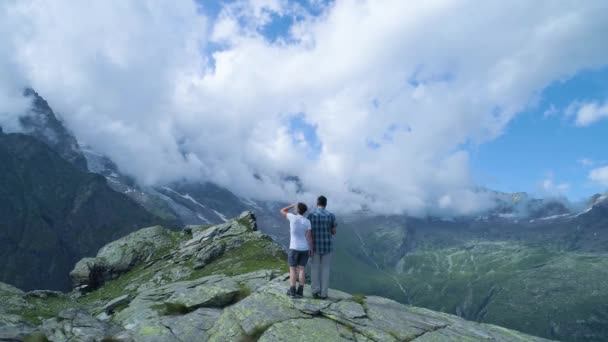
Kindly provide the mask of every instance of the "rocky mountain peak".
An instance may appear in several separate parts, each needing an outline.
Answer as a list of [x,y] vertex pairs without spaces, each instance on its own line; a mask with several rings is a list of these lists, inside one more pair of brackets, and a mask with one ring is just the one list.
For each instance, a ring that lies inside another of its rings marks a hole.
[[65,159],[81,170],[87,170],[87,161],[78,146],[77,140],[75,138],[58,118],[55,113],[46,100],[39,95],[36,91],[31,88],[25,88],[23,95],[31,99],[31,108],[25,115],[20,118],[20,122],[25,134],[33,136],[42,141],[58,153]]
[[76,289],[68,294],[49,291],[36,291],[25,293],[11,286],[0,284],[0,298],[4,304],[0,309],[0,340],[18,341],[35,338],[41,341],[340,341],[544,341],[538,338],[495,326],[470,322],[458,317],[401,304],[382,297],[355,295],[330,289],[329,300],[312,299],[308,286],[303,299],[291,299],[284,294],[287,284],[285,251],[257,229],[257,222],[252,212],[245,212],[238,217],[216,226],[188,226],[180,232],[169,231],[157,226],[142,229],[108,244],[99,250],[97,256],[80,260],[71,274]]

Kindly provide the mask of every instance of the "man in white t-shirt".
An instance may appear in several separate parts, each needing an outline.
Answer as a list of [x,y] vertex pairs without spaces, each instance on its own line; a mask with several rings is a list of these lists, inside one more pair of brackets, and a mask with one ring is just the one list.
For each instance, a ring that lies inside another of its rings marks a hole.
[[[291,205],[282,209],[280,213],[290,221],[290,242],[288,254],[288,263],[290,270],[290,287],[286,295],[293,297],[302,297],[305,280],[305,267],[307,263],[312,246],[311,235],[307,233],[311,230],[311,224],[309,220],[303,216],[307,210],[307,206],[301,202],[296,205]],[[296,272],[299,271],[299,285],[296,291]],[[297,208],[296,215],[289,212],[292,208]]]

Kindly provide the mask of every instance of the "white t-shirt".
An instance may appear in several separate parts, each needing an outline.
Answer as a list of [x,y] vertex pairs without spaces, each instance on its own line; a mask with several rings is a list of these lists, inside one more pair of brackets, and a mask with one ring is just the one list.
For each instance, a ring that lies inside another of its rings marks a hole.
[[301,215],[295,215],[289,212],[286,216],[290,223],[290,244],[289,248],[300,251],[305,251],[309,250],[308,243],[306,237],[307,230],[311,230],[311,224],[309,220],[305,217]]

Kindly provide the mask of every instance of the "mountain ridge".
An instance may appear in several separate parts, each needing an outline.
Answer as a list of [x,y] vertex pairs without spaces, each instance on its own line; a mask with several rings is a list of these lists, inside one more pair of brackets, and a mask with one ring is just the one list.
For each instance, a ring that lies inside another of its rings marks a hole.
[[55,289],[66,288],[68,284],[67,273],[71,264],[83,256],[94,252],[99,246],[144,224],[165,223],[161,220],[157,220],[124,195],[115,192],[108,187],[105,179],[99,175],[85,172],[64,159],[46,144],[27,134],[0,134],[0,247],[0,255],[5,261],[0,267],[0,279],[29,289],[44,286]]
[[137,231],[103,247],[95,258],[81,260],[71,272],[77,289],[68,295],[46,291],[24,292],[0,283],[0,298],[7,304],[0,309],[0,338],[18,341],[34,337],[49,341],[223,341],[400,341],[530,341],[549,341],[496,326],[470,322],[455,316],[404,305],[382,297],[349,294],[331,289],[327,301],[310,298],[310,287],[306,285],[305,298],[293,299],[286,296],[286,255],[282,248],[258,230],[255,215],[245,211],[238,217],[216,226],[191,226],[179,233],[152,227]]
[[[608,224],[607,195],[593,195],[583,209],[574,208],[562,199],[536,199],[526,193],[503,193],[486,189],[477,189],[483,192],[491,192],[496,200],[495,207],[479,215],[456,217],[409,217],[405,215],[380,215],[367,211],[338,215],[340,221],[334,270],[336,276],[333,284],[338,288],[355,293],[365,292],[489,323],[495,323],[545,337],[575,341],[600,341],[608,324],[608,310],[598,305],[586,305],[588,299],[601,303],[603,299],[576,292],[584,287],[573,283],[572,273],[585,280],[590,293],[602,293],[602,266],[591,272],[606,259],[602,255],[608,251],[608,237],[605,228]],[[151,187],[140,186],[132,177],[123,174],[111,159],[86,146],[78,145],[74,151],[85,156],[88,170],[103,176],[111,189],[132,199],[154,216],[174,227],[189,224],[219,224],[245,210],[255,210],[260,228],[285,247],[288,241],[287,225],[277,212],[283,203],[251,200],[239,197],[228,190],[211,183],[182,181]],[[548,300],[535,304],[542,307],[535,311],[527,307],[538,298],[550,298],[555,291],[542,282],[535,283],[534,278],[541,275],[554,279],[556,288],[575,289],[560,292],[569,294],[568,302]],[[519,294],[516,300],[505,299],[503,287],[515,287],[510,279],[519,279],[521,283],[531,281],[537,289]],[[571,316],[558,317],[550,312],[542,313],[545,307],[565,308]],[[62,261],[64,282],[68,281],[67,274],[71,265],[67,259]],[[365,277],[354,277],[353,269],[362,269]],[[55,114],[45,101],[48,110],[38,112],[47,115]],[[91,247],[86,256],[92,256],[95,249]],[[501,309],[512,303],[519,306]],[[569,264],[577,265],[574,270],[568,269]],[[533,321],[538,324],[526,325],[526,321]],[[73,143],[62,144],[74,148]],[[55,152],[61,148],[50,146]]]

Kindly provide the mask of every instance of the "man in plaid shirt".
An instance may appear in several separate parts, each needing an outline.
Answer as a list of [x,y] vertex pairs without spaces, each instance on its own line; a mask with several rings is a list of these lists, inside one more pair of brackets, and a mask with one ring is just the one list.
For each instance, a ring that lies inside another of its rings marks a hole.
[[322,299],[327,299],[328,293],[330,265],[333,248],[333,237],[336,233],[336,229],[337,225],[335,215],[326,210],[327,200],[325,196],[320,196],[317,201],[317,208],[307,216],[311,223],[311,229],[308,234],[312,238],[313,244],[310,254],[312,257],[311,274],[313,298]]

